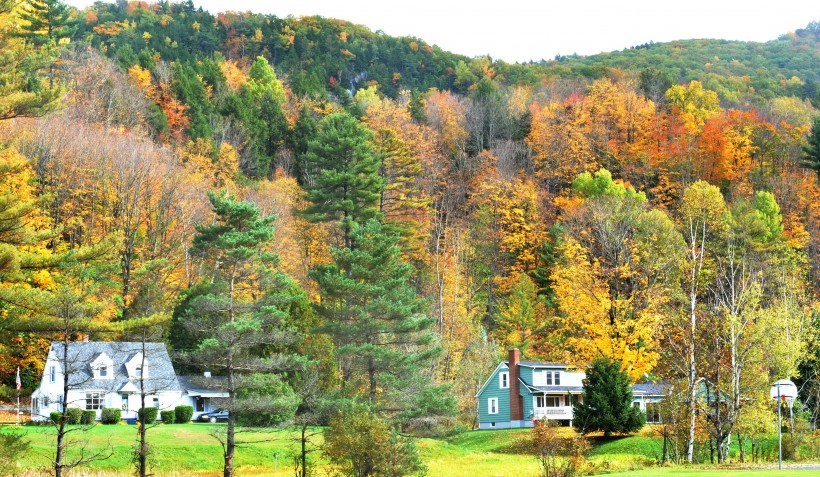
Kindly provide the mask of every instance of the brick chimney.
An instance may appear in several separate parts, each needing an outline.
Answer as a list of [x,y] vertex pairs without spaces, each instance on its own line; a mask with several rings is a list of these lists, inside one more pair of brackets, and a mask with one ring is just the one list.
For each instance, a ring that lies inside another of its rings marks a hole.
[[523,420],[523,399],[520,395],[519,390],[519,371],[520,353],[518,349],[510,349],[508,361],[509,371],[510,409],[510,421],[519,421]]

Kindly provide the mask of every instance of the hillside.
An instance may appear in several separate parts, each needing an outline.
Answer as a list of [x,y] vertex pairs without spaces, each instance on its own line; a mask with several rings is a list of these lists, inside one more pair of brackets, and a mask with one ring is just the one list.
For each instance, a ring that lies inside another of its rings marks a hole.
[[[362,424],[412,464],[416,452],[406,435],[439,435],[476,425],[494,401],[477,402],[476,391],[511,349],[518,348],[523,359],[584,367],[601,356],[620,362],[624,381],[665,380],[690,393],[704,385],[702,397],[671,396],[675,453],[726,440],[739,429],[750,443],[774,429],[767,391],[774,378],[793,376],[802,391],[795,432],[807,432],[820,415],[820,138],[817,23],[770,42],[679,41],[589,57],[510,65],[487,57],[465,58],[426,44],[421,38],[395,38],[340,20],[233,13],[210,14],[187,3],[101,2],[78,13],[55,0],[0,1],[0,383],[0,395],[12,398],[18,366],[25,395],[38,386],[50,340],[163,340],[185,373],[223,375],[229,407],[246,423],[298,422],[341,431]],[[725,445],[708,456],[719,461],[728,458]]]

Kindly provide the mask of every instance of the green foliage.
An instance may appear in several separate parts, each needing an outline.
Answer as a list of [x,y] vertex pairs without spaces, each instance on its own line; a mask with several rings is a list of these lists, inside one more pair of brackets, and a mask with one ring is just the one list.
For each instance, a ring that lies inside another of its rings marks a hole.
[[50,421],[55,424],[59,424],[63,416],[63,412],[54,411],[49,413],[49,418],[50,416]]
[[813,119],[812,127],[807,138],[807,144],[803,145],[802,148],[804,154],[802,160],[803,158],[802,166],[814,170],[820,178],[820,116],[818,116]]
[[29,441],[26,439],[24,434],[8,432],[0,429],[0,476],[5,476],[18,475],[19,470],[18,465],[18,460],[29,452],[31,446]]
[[178,424],[182,424],[190,422],[192,418],[194,410],[192,406],[176,406],[174,410],[175,416],[173,422]]
[[353,117],[345,113],[334,113],[321,120],[315,139],[309,142],[303,166],[305,173],[314,178],[313,184],[308,186],[306,198],[312,204],[303,212],[310,221],[338,221],[344,236],[344,245],[349,248],[353,245],[351,232],[355,224],[362,224],[369,219],[379,215],[377,207],[383,185],[382,179],[378,175],[380,163],[373,151],[370,141],[373,135]]
[[632,393],[631,382],[627,374],[621,368],[620,362],[607,358],[599,358],[594,360],[587,369],[583,387],[582,400],[575,403],[573,407],[574,419],[573,424],[576,429],[583,434],[603,430],[605,437],[614,432],[619,433],[630,433],[638,430],[645,424],[645,417],[640,410],[632,406]]
[[341,412],[331,419],[330,425],[324,432],[324,454],[343,476],[361,477],[425,475],[426,469],[412,440],[400,436],[395,430],[391,430],[387,422],[365,406],[355,406],[350,409]]
[[81,424],[81,421],[83,417],[83,409],[69,407],[66,411],[66,424],[77,425]]
[[121,409],[117,408],[103,408],[101,412],[101,424],[118,424],[121,419]]
[[264,373],[258,373],[242,377],[242,388],[237,391],[237,399],[242,402],[242,408],[237,413],[237,424],[256,427],[266,427],[278,425],[293,419],[296,410],[300,403],[298,398],[290,386],[278,374]]
[[145,424],[149,424],[153,423],[157,420],[159,409],[154,407],[149,407],[147,408],[140,408],[138,411],[138,417],[141,422]]
[[82,414],[81,420],[80,423],[84,425],[89,425],[94,423],[96,419],[96,411],[92,410],[84,410]]
[[[335,263],[318,267],[312,274],[324,298],[318,310],[328,320],[323,330],[332,336],[337,346],[337,354],[343,366],[343,386],[365,393],[373,406],[406,411],[414,409],[413,400],[433,383],[421,373],[439,352],[431,330],[434,321],[425,314],[425,302],[418,297],[408,281],[413,268],[400,260],[397,234],[388,232],[377,220],[371,220],[360,227],[354,225],[351,236],[357,247],[331,250]],[[438,411],[447,414],[446,408]]]
[[175,410],[164,410],[160,411],[160,417],[163,423],[166,424],[171,424],[175,423]]

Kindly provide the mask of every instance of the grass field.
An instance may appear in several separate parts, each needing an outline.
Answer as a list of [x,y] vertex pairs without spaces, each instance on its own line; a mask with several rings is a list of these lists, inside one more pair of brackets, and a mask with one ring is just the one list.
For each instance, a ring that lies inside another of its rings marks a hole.
[[[540,470],[537,461],[522,450],[521,442],[529,434],[528,429],[501,431],[478,431],[466,432],[447,439],[419,439],[418,443],[430,477],[460,477],[464,476],[517,477],[537,476]],[[209,433],[224,431],[224,424],[195,424],[159,425],[149,430],[149,440],[155,449],[153,473],[159,476],[221,476],[222,450],[217,440]],[[702,477],[730,474],[740,476],[768,476],[777,471],[769,469],[742,469],[694,467],[658,467],[653,465],[660,452],[660,442],[649,433],[617,439],[594,439],[589,458],[597,469],[621,476],[647,476]],[[259,442],[238,449],[236,459],[237,476],[293,476],[292,457],[295,453],[295,433],[286,429],[270,432],[253,432],[240,434],[240,439]],[[71,433],[73,443],[87,441],[86,450],[105,450],[111,457],[76,470],[72,475],[107,477],[132,475],[131,452],[137,437],[137,427],[132,425],[99,426],[84,433]],[[33,448],[18,464],[27,476],[46,475],[53,455],[54,429],[44,426],[29,426],[20,428],[11,426],[6,429],[25,433]],[[820,476],[820,471],[784,469],[780,475]],[[315,455],[317,467],[327,471],[327,465],[317,451]],[[561,431],[571,433],[570,428]]]

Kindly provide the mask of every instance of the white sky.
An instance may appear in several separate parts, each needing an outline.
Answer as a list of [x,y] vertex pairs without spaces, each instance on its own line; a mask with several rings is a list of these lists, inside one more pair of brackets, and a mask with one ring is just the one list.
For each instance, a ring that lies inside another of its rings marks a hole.
[[[510,62],[555,58],[556,54],[568,55],[575,53],[586,55],[621,49],[645,43],[697,38],[715,38],[764,42],[805,26],[812,21],[820,21],[820,0],[682,0],[503,0],[499,1],[407,0],[193,0],[194,4],[214,13],[227,10],[271,13],[279,17],[313,15],[345,20],[396,36],[413,36],[452,52],[469,56],[489,55]],[[65,0],[70,4],[81,7],[91,4],[93,0]]]

